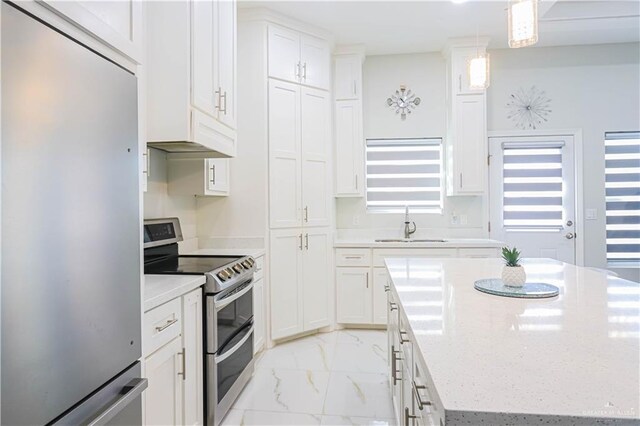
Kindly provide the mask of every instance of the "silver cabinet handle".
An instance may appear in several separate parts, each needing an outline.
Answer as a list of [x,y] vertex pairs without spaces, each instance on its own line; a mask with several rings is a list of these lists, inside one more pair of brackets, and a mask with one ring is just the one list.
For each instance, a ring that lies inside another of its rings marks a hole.
[[421,412],[423,410],[425,406],[431,406],[433,402],[429,401],[423,401],[422,398],[419,393],[419,390],[423,390],[427,387],[423,385],[417,385],[415,381],[413,381],[412,386],[415,399],[418,406],[418,408]]
[[390,290],[390,286],[388,285],[384,285],[384,290],[385,292],[389,292]]
[[362,259],[362,256],[345,256],[345,259]]
[[398,378],[396,374],[400,372],[397,368],[397,361],[403,360],[401,358],[396,355],[401,353],[399,352],[401,351],[396,351],[392,345],[392,347],[392,376],[394,387],[397,383],[397,382],[403,380],[400,378]]
[[356,86],[356,82],[357,81],[353,80],[353,95],[355,96],[357,93]]
[[308,206],[305,206],[304,211],[304,221],[307,222],[308,222]]
[[215,91],[214,94],[217,95],[217,101],[215,104],[214,108],[220,111],[222,102],[221,103],[222,96],[222,92],[221,87],[218,87],[218,90]]
[[369,288],[369,272],[366,272],[366,288]]
[[419,417],[414,415],[409,414],[409,408],[407,407],[405,407],[405,414],[404,412],[405,423],[404,421],[405,426],[409,426],[409,423],[410,419],[416,419]]
[[295,75],[296,79],[300,79],[300,63],[299,61],[296,65]]
[[461,190],[463,186],[463,174],[461,171],[460,176],[460,180],[459,178],[460,185]]
[[215,168],[215,164],[211,164],[210,171],[211,169],[211,176],[210,183],[213,185],[215,185],[215,179],[216,181],[215,175],[216,177]]
[[171,320],[168,320],[164,325],[160,326],[156,326],[155,328],[157,332],[160,332],[166,329],[172,325],[178,322],[178,320],[179,319],[175,318]]
[[357,192],[358,189],[358,176],[356,173],[355,178],[355,188]]
[[299,242],[300,240],[299,247],[299,248],[302,252],[303,248],[303,235],[302,232],[299,236]]
[[178,372],[178,375],[181,375],[183,379],[183,381],[186,381],[186,348],[183,347],[183,348],[180,354],[182,358],[182,372]]
[[575,234],[570,232],[565,235],[565,238],[570,239],[568,240],[575,238]]
[[462,76],[463,75],[459,74],[459,92],[463,91],[462,90]]
[[106,409],[91,420],[88,424],[88,426],[98,426],[105,425],[133,401],[141,395],[144,390],[148,387],[148,380],[145,378],[131,380],[128,385],[123,388],[122,396]]
[[309,237],[308,233],[306,234],[305,235],[305,247],[307,251],[309,248]]
[[400,330],[399,332],[400,336],[400,344],[409,343],[410,343],[410,339],[406,339],[402,336],[404,336],[408,334],[407,331]]
[[227,115],[227,93],[225,90],[224,93],[220,95],[221,100],[224,99],[224,108],[219,109],[226,115]]
[[306,82],[307,76],[307,66],[306,61],[303,66],[303,78]]
[[390,311],[393,311],[398,309],[397,303],[391,302],[389,302],[389,307]]

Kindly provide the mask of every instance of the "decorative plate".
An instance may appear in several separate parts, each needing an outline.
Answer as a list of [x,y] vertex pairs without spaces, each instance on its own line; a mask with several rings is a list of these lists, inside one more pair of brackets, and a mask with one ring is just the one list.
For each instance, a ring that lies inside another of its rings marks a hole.
[[506,286],[501,279],[482,279],[474,282],[474,288],[482,292],[494,295],[506,297],[525,298],[545,298],[554,297],[559,294],[559,288],[553,285],[544,283],[525,283],[523,287],[516,287]]

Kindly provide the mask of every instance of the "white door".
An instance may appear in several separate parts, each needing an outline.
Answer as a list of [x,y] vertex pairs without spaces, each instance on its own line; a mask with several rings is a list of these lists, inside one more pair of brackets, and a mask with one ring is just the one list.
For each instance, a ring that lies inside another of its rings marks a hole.
[[147,425],[182,425],[182,403],[183,399],[182,390],[182,380],[181,376],[182,362],[180,358],[182,354],[182,346],[180,337],[177,337],[154,353],[145,359],[145,373],[148,380],[148,387],[144,393],[145,421]]
[[236,48],[237,44],[236,39],[236,3],[234,0],[216,1],[216,11],[217,41],[216,45],[217,53],[216,57],[218,72],[218,88],[221,92],[221,104],[218,111],[218,118],[221,122],[234,129],[236,128],[236,104],[235,100],[236,90]]
[[268,31],[268,73],[270,77],[281,79],[292,82],[298,82],[301,70],[300,59],[300,35],[296,32],[280,27],[270,25]]
[[303,84],[324,89],[329,89],[329,84],[330,53],[328,43],[324,40],[302,34],[300,41],[301,81]]
[[270,79],[269,84],[269,146],[270,224],[271,228],[284,228],[299,227],[301,223],[301,149],[300,102],[301,94],[299,85]]
[[199,288],[182,297],[182,315],[183,323],[182,336],[184,351],[184,371],[182,376],[184,391],[183,410],[184,416],[182,424],[187,425],[203,425],[203,405],[204,401],[203,388],[203,351],[202,314],[203,310],[202,299],[202,290]]
[[366,267],[350,267],[348,268],[336,268],[337,318],[337,322],[349,324],[370,324],[372,321],[372,292],[370,289],[370,268]]
[[335,107],[335,117],[336,123],[335,127],[336,149],[335,159],[336,175],[336,196],[363,196],[364,179],[362,175],[364,156],[364,142],[361,132],[362,128],[361,109],[361,102],[358,100],[346,100],[344,101],[337,101]]
[[305,227],[328,226],[330,222],[331,200],[331,180],[329,163],[331,142],[330,99],[328,92],[307,88],[302,88],[302,119],[301,123],[302,131],[302,196],[303,220]]
[[490,237],[502,241],[509,246],[520,249],[524,257],[543,258],[551,258],[570,263],[575,263],[575,239],[584,237],[575,233],[575,196],[574,143],[572,136],[547,136],[541,137],[532,136],[528,137],[500,137],[490,138]]
[[270,282],[271,324],[271,334],[273,339],[279,339],[303,332],[303,321],[302,264],[303,236],[301,228],[270,231]]
[[373,271],[372,294],[373,298],[373,324],[387,325],[387,295],[386,288],[388,284],[388,274],[386,268],[374,268]]
[[264,300],[264,280],[261,279],[255,282],[254,281],[253,296],[254,330],[254,355],[263,348],[265,341],[265,334],[266,330],[265,325]]
[[316,329],[329,325],[329,280],[330,267],[329,263],[331,250],[330,241],[330,229],[306,229],[304,237],[303,266],[302,282],[304,327],[305,331]]
[[217,113],[218,100],[217,87],[214,87],[216,79],[214,63],[214,2],[196,1],[191,1],[192,43],[191,60],[192,84],[192,100],[193,106],[210,116],[215,117]]

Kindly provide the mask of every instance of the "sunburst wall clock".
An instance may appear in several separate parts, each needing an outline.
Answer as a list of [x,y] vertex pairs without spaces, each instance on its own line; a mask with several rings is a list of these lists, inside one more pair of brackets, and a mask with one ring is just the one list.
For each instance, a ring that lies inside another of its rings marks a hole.
[[414,94],[411,90],[407,90],[405,86],[401,85],[399,89],[393,95],[387,99],[387,104],[390,108],[395,109],[395,113],[400,115],[401,119],[405,120],[408,114],[411,114],[413,109],[414,109],[421,103],[421,99]]
[[552,111],[550,108],[551,99],[549,99],[544,91],[533,86],[529,89],[519,88],[515,93],[511,94],[506,105],[508,112],[507,118],[513,121],[516,127],[524,130],[537,128],[542,124],[548,121],[548,116]]

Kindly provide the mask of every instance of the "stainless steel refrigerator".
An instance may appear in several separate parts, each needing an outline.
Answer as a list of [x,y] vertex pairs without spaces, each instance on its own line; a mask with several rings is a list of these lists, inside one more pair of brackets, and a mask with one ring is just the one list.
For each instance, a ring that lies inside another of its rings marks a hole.
[[131,73],[20,10],[18,5],[1,3],[1,183],[2,244],[1,275],[2,294],[1,343],[1,417],[4,425],[77,424],[141,424],[141,393],[146,386],[138,361],[141,357],[140,224],[138,169],[137,79]]

